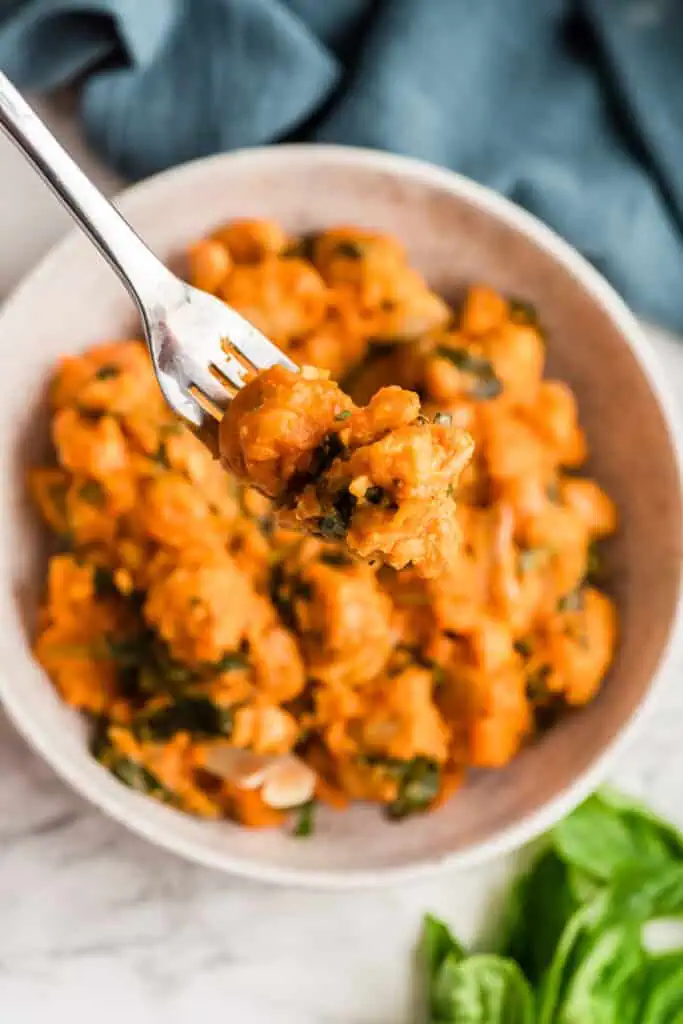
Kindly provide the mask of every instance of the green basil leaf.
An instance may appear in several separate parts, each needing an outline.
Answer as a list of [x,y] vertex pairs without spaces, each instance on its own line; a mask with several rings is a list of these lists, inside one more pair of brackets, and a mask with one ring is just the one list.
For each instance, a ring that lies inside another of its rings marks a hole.
[[433,1019],[451,1024],[534,1024],[534,999],[530,985],[518,966],[514,961],[494,955],[482,954],[460,959],[454,954],[448,954],[438,973],[433,990]]
[[426,914],[423,920],[423,926],[419,946],[419,958],[427,979],[430,990],[435,979],[447,956],[457,959],[462,959],[466,954],[445,923],[431,914]]
[[683,838],[676,830],[636,803],[608,792],[594,795],[556,826],[553,832],[553,844],[560,857],[567,863],[573,865],[598,882],[609,882],[615,874],[629,864],[667,864],[683,856]]
[[578,909],[579,903],[575,894],[569,870],[553,849],[546,849],[539,854],[529,870],[517,883],[512,892],[506,911],[502,952],[516,961],[533,984],[538,983],[550,966],[556,946],[568,922]]
[[634,920],[643,924],[654,919],[683,917],[683,859],[676,863],[658,865],[650,863],[628,866],[618,873],[604,893],[605,906],[605,916],[608,921]]
[[643,982],[643,995],[638,1024],[683,1024],[683,956],[680,951],[665,956],[653,958],[648,965]]
[[554,950],[549,968],[544,975],[540,987],[540,995],[538,1024],[557,1024],[556,1012],[576,963],[580,944],[587,930],[594,927],[605,916],[605,905],[604,894],[600,894],[595,900],[580,907],[567,922]]
[[539,1024],[571,1024],[596,1021],[607,1024],[642,1024],[639,1008],[649,964],[642,942],[642,929],[647,922],[661,918],[683,917],[683,861],[666,865],[642,864],[623,867],[593,901],[582,906],[569,921],[556,948],[552,963],[543,981]]
[[574,966],[556,1006],[553,1018],[554,1024],[576,1024],[580,1022],[599,1022],[603,1024],[640,1024],[639,1016],[646,963],[646,956],[642,946],[640,928],[637,923],[627,922],[598,930],[583,937],[574,954]]

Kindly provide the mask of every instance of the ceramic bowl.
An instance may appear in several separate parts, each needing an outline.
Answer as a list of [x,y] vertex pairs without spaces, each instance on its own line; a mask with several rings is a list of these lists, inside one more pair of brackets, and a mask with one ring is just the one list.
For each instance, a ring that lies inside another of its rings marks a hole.
[[274,217],[294,232],[306,232],[342,222],[392,231],[406,243],[412,261],[443,296],[455,298],[467,282],[481,281],[535,303],[548,333],[549,369],[576,390],[592,454],[589,469],[617,501],[622,525],[609,550],[611,589],[620,611],[620,640],[615,662],[597,700],[567,717],[502,771],[474,773],[461,791],[439,812],[392,825],[374,807],[358,806],[345,813],[321,813],[315,836],[304,842],[278,832],[252,832],[227,822],[203,822],[158,804],[122,786],[88,755],[84,725],[62,702],[31,654],[29,640],[44,573],[45,543],[25,496],[24,471],[47,453],[45,386],[57,357],[105,339],[139,333],[131,301],[105,263],[78,232],[67,238],[39,265],[8,302],[0,319],[2,370],[0,377],[0,692],[7,711],[25,737],[75,789],[135,832],[192,860],[254,878],[283,883],[350,886],[404,879],[448,865],[468,866],[518,846],[552,824],[602,780],[619,748],[640,720],[669,650],[679,599],[681,544],[681,477],[670,406],[653,353],[625,305],[593,268],[542,224],[507,201],[462,177],[407,159],[346,148],[294,146],[221,155],[172,170],[123,193],[118,205],[160,257],[173,262],[189,242],[232,216]]

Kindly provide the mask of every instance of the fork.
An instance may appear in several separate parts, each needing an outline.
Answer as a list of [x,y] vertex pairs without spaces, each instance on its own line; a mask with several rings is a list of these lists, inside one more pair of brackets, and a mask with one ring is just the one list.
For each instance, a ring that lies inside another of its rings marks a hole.
[[119,276],[137,306],[159,386],[169,406],[218,454],[218,425],[229,401],[254,373],[277,364],[297,372],[298,368],[284,353],[226,303],[181,281],[157,258],[118,211],[92,183],[6,77],[0,71],[0,126],[33,166]]

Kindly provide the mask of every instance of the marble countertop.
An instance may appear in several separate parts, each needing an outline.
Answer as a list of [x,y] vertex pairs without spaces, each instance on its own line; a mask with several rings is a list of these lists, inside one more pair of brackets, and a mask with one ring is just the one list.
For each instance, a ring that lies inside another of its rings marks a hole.
[[[503,859],[467,874],[447,873],[435,879],[375,892],[321,893],[263,887],[188,864],[131,835],[74,794],[26,745],[0,713],[0,1020],[5,1024],[33,1024],[45,1014],[56,1024],[185,1024],[190,1021],[256,1024],[386,1024],[410,1020],[410,956],[423,912],[431,910],[447,918],[464,940],[472,938],[510,870],[512,861]],[[613,781],[641,796],[683,826],[683,696],[681,648],[656,709],[613,773]],[[0,138],[0,296],[4,295],[69,224],[68,218],[10,145]],[[47,119],[105,190],[112,194],[121,184],[89,155],[75,128],[67,101],[49,106]],[[683,400],[683,347],[653,330],[652,337],[680,404]]]

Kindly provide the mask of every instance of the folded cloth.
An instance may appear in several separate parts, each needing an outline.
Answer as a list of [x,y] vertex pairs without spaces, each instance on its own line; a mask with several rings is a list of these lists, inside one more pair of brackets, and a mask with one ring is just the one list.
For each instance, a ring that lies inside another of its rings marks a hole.
[[114,167],[128,177],[137,179],[179,162],[218,151],[290,139],[340,142],[386,149],[421,157],[457,170],[503,192],[544,219],[592,260],[642,314],[680,330],[683,326],[683,5],[675,0],[0,0],[0,66],[20,87],[44,91],[77,79],[82,83],[80,111],[89,141]]

